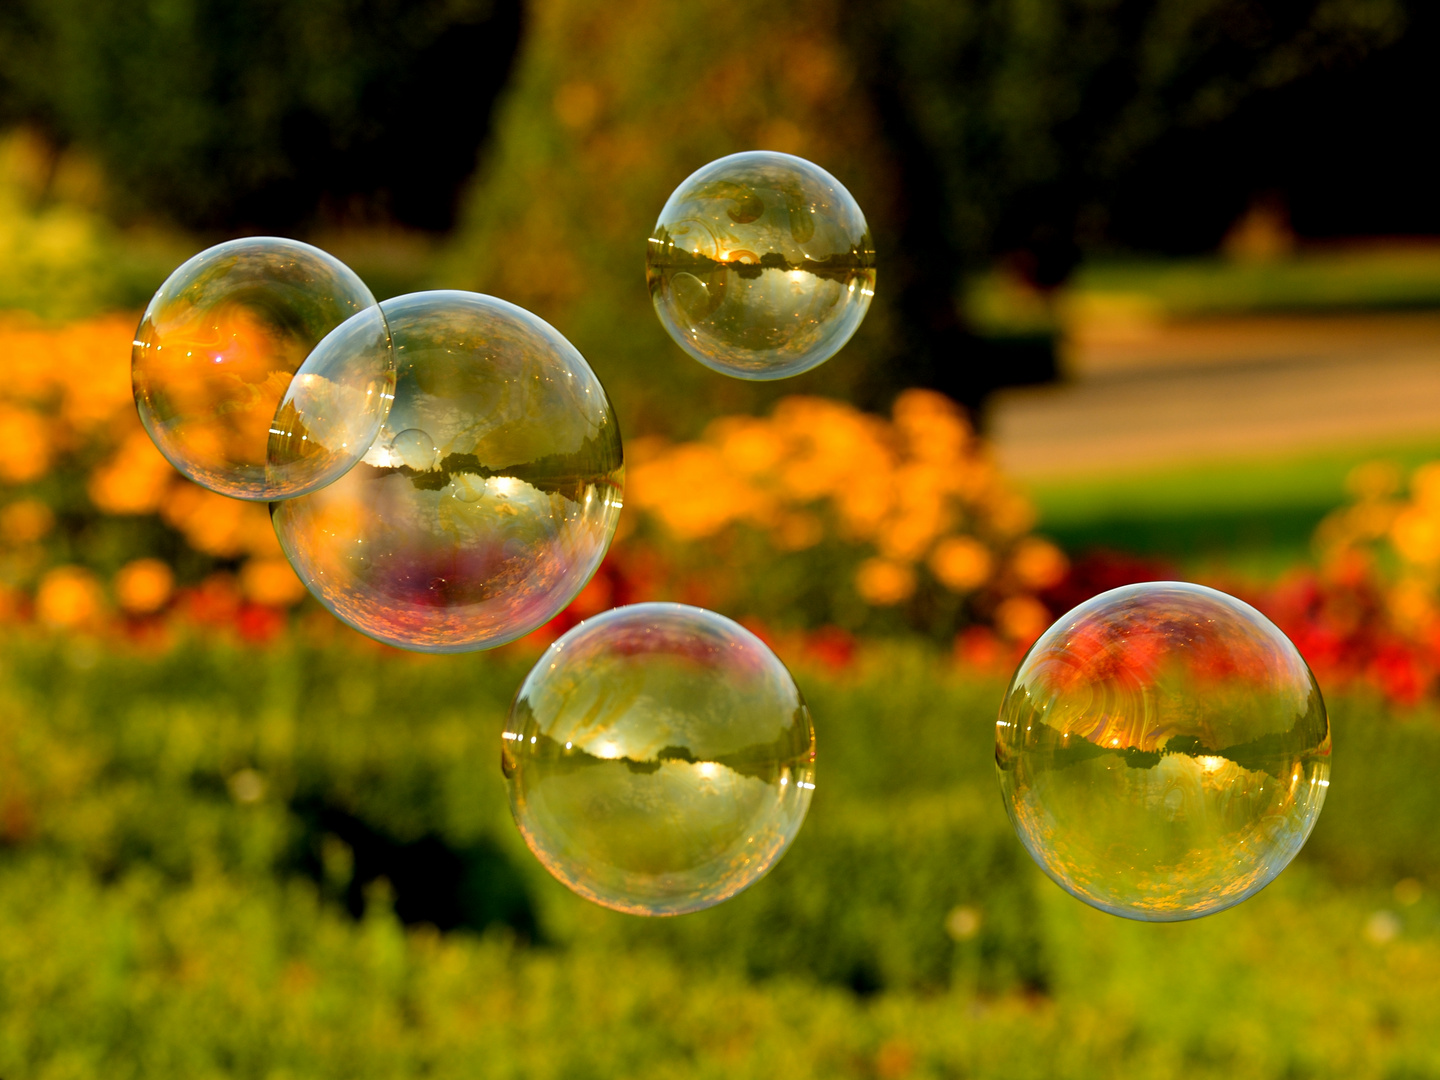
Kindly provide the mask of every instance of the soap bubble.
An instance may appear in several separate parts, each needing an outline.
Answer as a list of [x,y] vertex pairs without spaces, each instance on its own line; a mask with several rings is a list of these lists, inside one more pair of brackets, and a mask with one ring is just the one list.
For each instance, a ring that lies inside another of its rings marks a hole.
[[[136,332],[132,357],[133,388],[141,420],[157,447],[180,472],[208,489],[237,498],[260,500],[287,498],[312,490],[342,474],[364,452],[384,418],[394,375],[389,338],[373,294],[351,270],[328,253],[296,241],[269,236],[229,241],[199,253],[173,272],[153,297]],[[292,377],[320,341],[344,323],[345,353],[292,386]]]
[[805,160],[782,153],[757,151],[730,155],[701,168],[680,185],[666,203],[649,241],[646,276],[657,315],[673,339],[695,359],[721,373],[752,380],[771,380],[798,374],[823,363],[843,347],[863,320],[875,288],[874,248],[863,214],[850,193],[828,172]]
[[381,308],[377,305],[353,316],[323,339],[296,372],[279,405],[269,429],[268,460],[272,477],[283,475],[288,483],[283,497],[295,497],[319,489],[346,473],[371,446],[391,408],[395,383],[393,344]]
[[1267,885],[1301,849],[1320,812],[1329,782],[1331,744],[1326,710],[1314,678],[1293,644],[1263,615],[1237,599],[1195,584],[1161,582],[1127,586],[1101,594],[1066,614],[1041,636],[1020,664],[1001,707],[995,756],[1005,805],[1021,839],[1047,875],[1077,898],[1110,913],[1148,921],[1173,921],[1199,917],[1235,905]]
[[[553,618],[584,586],[607,551],[620,511],[623,484],[622,441],[605,391],[581,355],[545,321],[505,301],[467,292],[439,291],[397,297],[381,304],[394,343],[397,366],[393,401],[379,433],[359,464],[332,484],[307,495],[271,505],[272,520],[284,551],[306,586],[341,620],[382,642],[425,651],[447,652],[493,647],[526,634]],[[333,337],[320,345],[306,366],[330,363],[329,348],[345,345]]]
[[646,603],[610,610],[573,628],[551,646],[519,687],[502,744],[502,764],[515,820],[530,849],[554,876],[585,899],[635,915],[674,915],[714,906],[752,885],[780,859],[803,821],[814,787],[814,737],[809,711],[789,672],[769,648],[745,628],[713,612],[678,604]]

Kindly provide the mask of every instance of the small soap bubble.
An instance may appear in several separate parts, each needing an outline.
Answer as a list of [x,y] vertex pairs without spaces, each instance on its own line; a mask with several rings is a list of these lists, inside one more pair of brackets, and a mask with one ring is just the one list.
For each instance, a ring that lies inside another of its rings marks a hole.
[[838,352],[860,326],[873,296],[876,276],[873,244],[863,214],[851,194],[828,172],[801,158],[777,152],[756,151],[731,155],[703,167],[682,183],[666,202],[651,236],[647,254],[647,280],[658,317],[673,339],[696,360],[722,373],[749,380],[771,380],[795,375],[817,366]]
[[997,727],[996,761],[1005,805],[1019,836],[1042,869],[1075,897],[1112,914],[1151,922],[1197,918],[1235,905],[1266,886],[1299,852],[1320,813],[1329,783],[1331,742],[1326,710],[1316,681],[1291,641],[1257,610],[1223,593],[1194,584],[1161,582],[1127,586],[1101,594],[1066,614],[1043,634],[1023,659],[1006,694]]
[[[553,618],[586,584],[607,551],[620,512],[624,473],[619,430],[605,391],[579,352],[544,320],[502,300],[467,292],[441,291],[399,296],[380,305],[396,349],[396,383],[384,424],[360,462],[337,481],[310,494],[271,505],[272,520],[286,556],[311,591],[341,620],[382,642],[424,651],[448,652],[492,647],[522,636]],[[329,338],[306,365],[328,363]]]
[[432,438],[423,430],[411,428],[395,436],[391,448],[393,453],[403,465],[418,472],[431,471],[440,467],[440,453]]
[[[256,237],[225,242],[193,257],[171,274],[151,301],[136,332],[132,354],[133,389],[141,420],[159,449],[182,474],[213,491],[241,499],[270,500],[293,497],[332,481],[364,453],[384,417],[394,376],[388,333],[372,293],[352,271],[328,253],[294,240]],[[291,381],[318,344],[334,331],[346,338],[343,354]]]
[[533,853],[556,878],[587,900],[635,915],[674,915],[719,904],[754,883],[780,859],[803,822],[814,788],[814,737],[809,711],[789,672],[769,648],[745,628],[713,612],[678,604],[647,603],[612,609],[579,625],[552,644],[519,688],[502,741],[502,766],[516,823]]

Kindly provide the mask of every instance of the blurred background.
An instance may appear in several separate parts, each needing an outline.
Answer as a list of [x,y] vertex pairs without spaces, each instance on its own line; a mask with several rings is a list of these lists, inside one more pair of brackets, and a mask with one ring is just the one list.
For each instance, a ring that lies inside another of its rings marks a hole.
[[[567,1077],[1440,1077],[1440,715],[1440,212],[1427,109],[1440,97],[1440,12],[1418,0],[612,0],[9,0],[0,10],[0,353],[12,378],[0,419],[0,1077]],[[432,286],[484,290],[536,311],[578,345],[615,399],[630,463],[622,530],[602,571],[555,624],[495,653],[429,658],[385,649],[344,629],[309,599],[279,552],[264,507],[230,501],[185,483],[149,444],[131,402],[128,349],[142,307],[171,269],[212,242],[263,232],[304,238],[347,260],[381,298]],[[1276,884],[1238,909],[1188,925],[1133,925],[1083,908],[1040,876],[1009,829],[991,775],[993,720],[1006,679],[1029,642],[1073,604],[1120,583],[1180,576],[1228,589],[1260,607],[1301,647],[1331,702],[1337,760],[1330,802],[1308,847]],[[672,920],[637,921],[574,899],[532,860],[509,822],[495,740],[513,690],[548,641],[589,613],[640,599],[684,599],[744,620],[791,664],[817,718],[820,780],[809,822],[774,874],[720,909]],[[683,356],[654,318],[642,277],[645,239],[671,189],[713,157],[757,147],[804,155],[839,177],[864,207],[878,245],[878,295],[856,339],[822,368],[777,384],[727,380]]]

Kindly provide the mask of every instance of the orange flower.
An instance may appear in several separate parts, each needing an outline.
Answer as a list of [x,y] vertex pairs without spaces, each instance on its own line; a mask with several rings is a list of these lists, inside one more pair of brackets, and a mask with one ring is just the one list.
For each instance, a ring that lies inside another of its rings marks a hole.
[[153,613],[163,608],[173,594],[174,588],[174,574],[166,563],[154,558],[142,558],[128,563],[117,573],[114,583],[114,591],[120,607],[128,613],[140,615]]
[[1390,531],[1391,539],[1398,553],[1409,562],[1422,564],[1440,561],[1440,517],[1431,508],[1421,505],[1413,505],[1402,512],[1395,518]]
[[277,554],[280,550],[264,504],[230,499],[189,483],[172,486],[161,509],[162,518],[183,534],[191,547],[200,552],[221,558],[228,558],[247,553],[263,555]]
[[33,543],[48,534],[54,524],[54,516],[49,507],[35,499],[22,499],[7,506],[0,513],[0,535],[8,542],[14,544]]
[[855,584],[862,599],[873,606],[893,606],[902,602],[914,594],[917,583],[914,568],[908,564],[880,558],[871,558],[862,563],[857,570]]
[[0,318],[0,347],[6,356],[11,377],[10,390],[15,397],[35,402],[59,401],[59,418],[66,426],[86,432],[132,410],[129,358],[136,319],[128,315],[109,315],[60,327],[47,327],[36,318],[11,313]]
[[1042,603],[1030,596],[1015,596],[1005,600],[996,608],[994,624],[1001,636],[1013,641],[1028,643],[1038,638],[1051,623],[1050,613]]
[[696,539],[715,534],[753,508],[754,492],[732,475],[719,451],[707,443],[685,444],[630,470],[628,495],[631,504],[656,514],[679,538]]
[[1440,462],[1431,462],[1417,468],[1411,479],[1411,490],[1415,502],[1431,508],[1440,508]]
[[11,483],[25,483],[36,479],[45,474],[50,465],[53,447],[50,427],[46,419],[29,409],[0,404],[0,478]]
[[1068,569],[1068,561],[1063,553],[1049,541],[1034,537],[1029,537],[1019,542],[1011,556],[1011,567],[1020,584],[1031,589],[1044,589],[1054,585],[1063,579]]
[[767,473],[783,458],[787,448],[782,438],[771,423],[750,417],[726,417],[712,423],[706,430],[705,439],[717,445],[727,465],[743,476],[755,476]]
[[771,531],[771,536],[777,546],[786,551],[798,551],[812,547],[824,539],[824,524],[818,516],[802,511],[788,512],[779,518]]
[[41,622],[49,626],[62,629],[73,629],[92,626],[100,622],[105,610],[104,592],[94,574],[88,570],[77,566],[61,566],[48,572],[41,581],[36,596],[36,615]]
[[[776,550],[799,551],[821,542],[827,521],[846,542],[869,547],[874,555],[857,570],[856,587],[866,603],[888,607],[911,597],[918,586],[916,566],[924,560],[941,585],[957,593],[972,592],[994,579],[1002,552],[1017,539],[1009,559],[1010,584],[1028,590],[1051,586],[1067,572],[1065,557],[1052,543],[1024,537],[1035,521],[1031,503],[1008,485],[957,405],[933,391],[909,390],[897,397],[890,422],[837,400],[804,396],[782,398],[768,418],[724,417],[711,423],[699,441],[673,446],[654,440],[637,440],[632,465],[629,505],[662,524],[679,540],[704,540],[742,521],[761,525]],[[1012,630],[1034,622],[1036,607],[1010,606]]]
[[903,391],[896,399],[892,411],[896,426],[904,439],[909,456],[922,461],[948,463],[963,457],[972,438],[970,426],[958,407],[951,400],[936,392],[919,389]]
[[112,458],[93,472],[87,485],[88,494],[96,507],[105,513],[123,515],[154,513],[164,502],[168,491],[180,476],[155,447],[144,430],[137,426],[124,440]]
[[994,558],[987,547],[971,536],[952,536],[944,539],[937,545],[929,560],[930,568],[939,581],[954,592],[969,592],[981,586],[989,579],[994,567]]
[[202,472],[232,464],[265,465],[270,424],[292,374],[305,358],[298,341],[264,322],[253,310],[237,305],[198,309],[181,304],[166,312],[166,318],[142,325],[134,368],[135,392],[161,387],[175,419],[170,435]]

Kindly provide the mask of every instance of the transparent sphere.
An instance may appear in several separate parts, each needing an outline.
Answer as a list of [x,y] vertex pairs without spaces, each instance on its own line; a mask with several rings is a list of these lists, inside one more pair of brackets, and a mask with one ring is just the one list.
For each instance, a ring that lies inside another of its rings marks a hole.
[[[397,297],[380,305],[395,347],[395,393],[381,430],[359,463],[338,480],[310,494],[271,505],[272,520],[285,553],[308,588],[342,621],[383,642],[424,651],[448,652],[492,647],[522,636],[553,618],[589,580],[608,548],[620,511],[623,485],[622,445],[613,410],[597,377],[574,347],[545,321],[505,301],[472,293],[439,290]],[[305,368],[341,363],[349,341],[338,333],[322,343]]]
[[1042,635],[1022,661],[1008,689],[997,726],[996,760],[1005,806],[1022,841],[1045,872],[1072,895],[1111,914],[1149,921],[1175,921],[1203,916],[1239,903],[1268,884],[1301,849],[1320,812],[1329,782],[1331,744],[1327,715],[1318,686],[1294,645],[1260,612],[1224,593],[1193,584],[1162,582],[1127,586],[1101,594],[1067,613]]
[[779,860],[803,822],[814,787],[814,734],[808,709],[789,672],[765,644],[733,621],[703,609],[668,603],[646,603],[615,609],[580,624],[555,642],[531,671],[517,693],[502,744],[502,764],[515,820],[530,849],[551,873],[579,895],[610,908],[638,915],[675,915],[716,905],[753,884]]
[[680,185],[665,204],[649,241],[646,276],[657,315],[673,339],[695,359],[721,373],[752,380],[770,380],[796,375],[823,363],[843,347],[863,320],[874,292],[876,271],[873,245],[863,214],[850,193],[829,173],[806,160],[782,153],[758,151],[731,155],[703,167]]
[[314,491],[338,479],[360,460],[374,442],[392,406],[396,374],[393,344],[381,307],[376,305],[350,317],[321,341],[294,374],[269,426],[268,457],[270,477],[285,477],[286,491],[271,498],[291,498]]
[[[395,367],[388,336],[373,295],[354,272],[325,251],[294,240],[256,236],[223,243],[194,256],[170,275],[150,302],[136,333],[132,355],[132,386],[141,420],[160,451],[185,476],[214,491],[240,499],[269,500],[293,497],[339,477],[363,452],[384,418]],[[316,372],[307,385],[292,389],[292,376],[324,337],[362,312],[364,317],[352,324],[345,359]],[[299,432],[294,439],[276,437],[275,429]],[[320,409],[312,407],[317,397],[333,402]]]

